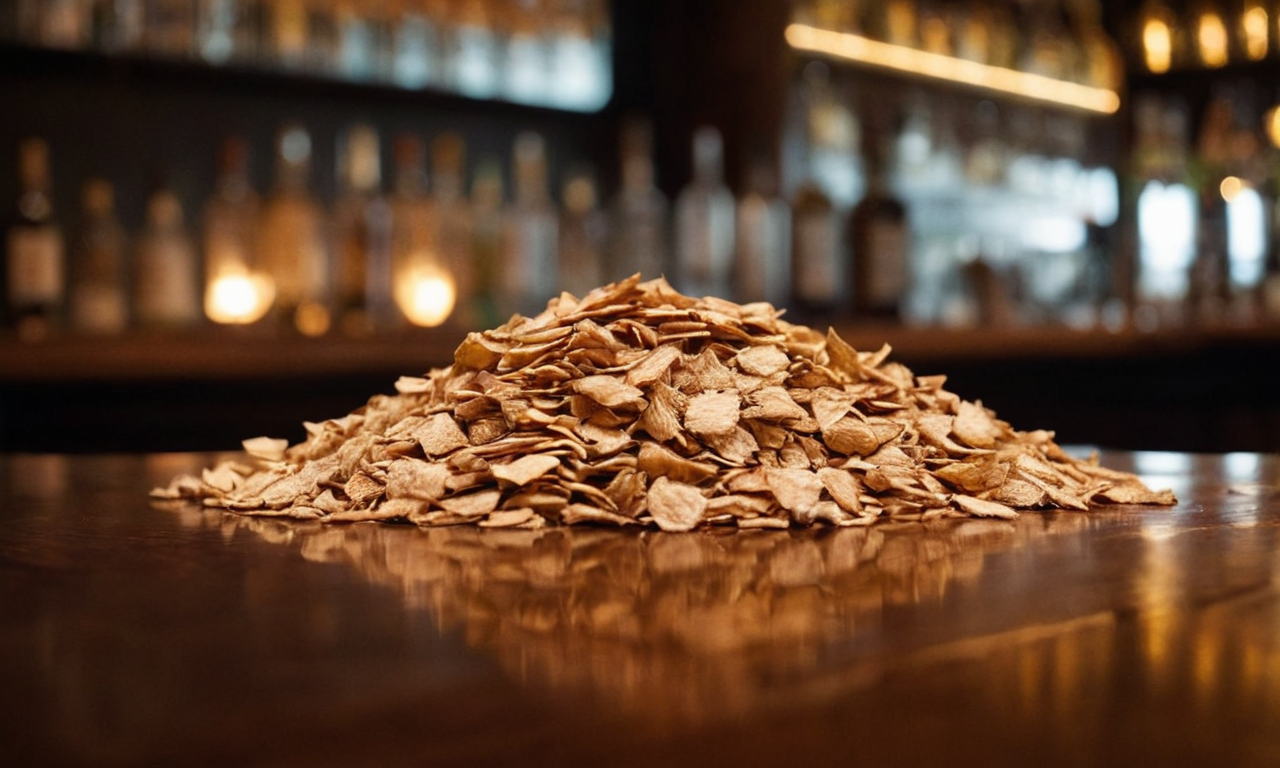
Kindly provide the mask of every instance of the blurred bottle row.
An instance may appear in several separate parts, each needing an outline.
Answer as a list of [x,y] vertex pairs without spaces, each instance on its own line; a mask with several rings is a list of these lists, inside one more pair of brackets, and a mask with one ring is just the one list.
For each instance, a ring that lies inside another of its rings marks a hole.
[[828,30],[855,34],[893,45],[1102,88],[1116,89],[1124,78],[1118,49],[1104,28],[1100,0],[1038,0],[1034,2],[1012,2],[1008,0],[890,0],[871,2],[864,0],[794,0],[792,8],[792,22]]
[[195,60],[209,64],[272,69],[408,88],[435,88],[478,99],[494,99],[580,111],[594,111],[604,106],[612,95],[611,24],[605,0],[16,0],[8,10],[9,35],[22,43],[46,47]]
[[1194,2],[1168,2],[1164,0],[1145,0],[1129,20],[1127,34],[1129,44],[1125,46],[1136,68],[1158,74],[1180,69],[1215,69],[1234,63],[1261,61],[1280,54],[1280,4],[1263,0],[1198,0]]

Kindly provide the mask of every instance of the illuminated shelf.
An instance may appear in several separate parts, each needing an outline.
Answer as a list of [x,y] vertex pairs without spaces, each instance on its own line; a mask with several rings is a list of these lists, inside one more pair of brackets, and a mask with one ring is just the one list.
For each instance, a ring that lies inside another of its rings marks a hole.
[[793,49],[853,62],[883,70],[966,86],[991,93],[1016,97],[1035,102],[1100,114],[1113,114],[1120,108],[1120,96],[1116,91],[1048,77],[888,43],[852,33],[833,31],[793,22],[785,29],[785,39]]

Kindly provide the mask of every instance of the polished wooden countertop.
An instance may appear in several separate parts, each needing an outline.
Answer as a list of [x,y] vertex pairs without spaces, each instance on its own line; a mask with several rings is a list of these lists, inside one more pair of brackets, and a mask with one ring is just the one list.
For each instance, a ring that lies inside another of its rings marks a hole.
[[1025,514],[1018,520],[833,530],[666,534],[587,529],[523,532],[363,524],[323,527],[151,504],[146,489],[209,461],[209,455],[0,456],[0,740],[7,765],[166,765],[273,766],[456,765],[1275,766],[1280,759],[1280,457],[1252,454],[1108,453],[1103,461],[1178,492],[1177,508]]

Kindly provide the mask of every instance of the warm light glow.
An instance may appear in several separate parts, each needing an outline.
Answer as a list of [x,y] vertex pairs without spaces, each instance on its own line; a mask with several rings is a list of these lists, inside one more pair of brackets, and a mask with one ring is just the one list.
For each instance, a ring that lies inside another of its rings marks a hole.
[[251,324],[261,319],[268,312],[275,298],[274,282],[265,274],[231,271],[211,280],[207,288],[205,298],[205,313],[211,321],[222,324]]
[[1210,11],[1202,14],[1199,19],[1198,26],[1198,37],[1201,61],[1205,66],[1215,68],[1223,66],[1228,62],[1228,37],[1226,28],[1221,17],[1217,13]]
[[794,48],[864,63],[898,71],[997,91],[1030,99],[1102,113],[1115,113],[1120,107],[1120,97],[1115,91],[1047,77],[887,43],[855,34],[825,30],[794,22],[785,29],[785,40]]
[[1262,60],[1267,54],[1269,45],[1268,34],[1268,15],[1265,9],[1260,6],[1254,6],[1245,11],[1242,18],[1242,26],[1244,34],[1246,54],[1251,60]]
[[1148,70],[1159,75],[1166,72],[1170,69],[1172,57],[1172,42],[1170,28],[1166,22],[1157,18],[1147,19],[1143,29],[1143,41],[1145,60]]
[[408,320],[421,327],[436,327],[445,322],[452,313],[456,300],[456,290],[453,278],[445,269],[432,266],[423,266],[413,270],[398,280],[395,293],[397,303]]
[[1229,203],[1236,199],[1244,188],[1244,184],[1240,178],[1233,176],[1228,176],[1221,181],[1220,186],[1220,192],[1223,199]]
[[1266,133],[1273,146],[1280,148],[1280,104],[1267,111],[1264,120],[1264,124]]

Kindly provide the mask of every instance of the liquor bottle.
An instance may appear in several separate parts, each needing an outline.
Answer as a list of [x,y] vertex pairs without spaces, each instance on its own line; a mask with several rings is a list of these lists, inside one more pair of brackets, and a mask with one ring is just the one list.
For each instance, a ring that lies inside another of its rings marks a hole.
[[257,265],[255,250],[257,246],[260,202],[249,181],[247,146],[241,137],[231,137],[224,141],[219,160],[219,171],[214,192],[206,204],[204,214],[203,248],[207,282],[211,284],[219,278],[229,274],[245,274]]
[[434,82],[438,76],[436,55],[439,47],[438,31],[425,3],[418,0],[396,0],[387,8],[393,24],[391,63],[391,76],[394,83],[405,88],[422,88]]
[[287,69],[300,69],[308,65],[308,51],[312,36],[309,30],[309,10],[307,0],[276,0],[268,6],[269,11],[266,23],[268,40],[264,57],[273,62],[276,66]]
[[571,174],[565,184],[562,197],[564,209],[561,218],[559,245],[559,257],[560,289],[580,297],[603,283],[603,251],[606,243],[607,219],[597,206],[597,195],[594,181],[588,173]]
[[112,0],[94,4],[92,12],[92,43],[97,49],[108,52],[122,52],[136,50],[142,45],[145,20],[144,11],[144,0]]
[[638,119],[631,119],[624,128],[622,138],[621,188],[612,206],[611,245],[609,249],[612,259],[606,271],[609,280],[620,280],[638,272],[645,280],[661,276],[666,266],[669,206],[667,199],[655,184],[652,154],[652,136],[649,124]]
[[[486,288],[491,285],[491,273],[496,260],[482,262],[473,258],[473,209],[465,191],[464,171],[465,163],[465,143],[457,133],[442,133],[431,143],[432,181],[430,193],[438,225],[435,235],[434,249],[442,265],[453,277],[457,298],[457,313],[459,321],[468,327],[492,327],[489,323],[477,326],[480,316],[490,317],[479,310],[478,273],[486,268]],[[502,190],[499,174],[496,200],[492,207],[500,230]]]
[[676,208],[676,246],[675,277],[676,288],[687,294],[698,296],[709,295],[724,297],[730,294],[734,228],[734,198],[723,182],[723,151],[721,135],[715,128],[707,126],[696,130],[693,141],[693,178],[678,196]]
[[479,322],[481,327],[490,327],[506,319],[510,313],[501,300],[500,271],[506,237],[504,210],[504,184],[500,165],[494,158],[480,161],[473,178],[470,199],[471,222],[469,259],[474,266],[474,287],[472,291],[472,323]]
[[187,0],[147,0],[145,7],[144,38],[144,46],[150,54],[179,58],[187,58],[195,53],[196,20],[194,4]]
[[541,25],[541,17],[545,10],[540,0],[515,0],[507,6],[502,25],[507,30],[503,79],[503,95],[508,101],[530,104],[548,104],[549,79],[548,75],[549,53]]
[[430,327],[442,324],[452,313],[456,300],[456,285],[436,246],[439,232],[439,220],[433,200],[427,193],[424,144],[417,136],[400,135],[394,143],[394,183],[389,202],[391,214],[390,243],[394,297],[403,315],[415,325]]
[[849,239],[852,247],[854,308],[856,316],[872,318],[898,318],[901,300],[908,284],[909,230],[905,205],[893,195],[889,182],[889,153],[881,142],[869,155],[869,185],[867,194],[855,207],[850,218],[851,233]]
[[91,24],[90,7],[80,0],[40,0],[39,8],[31,12],[38,15],[38,38],[30,41],[45,46],[55,48],[78,49],[86,47],[91,39]]
[[374,80],[379,71],[379,61],[378,18],[369,12],[374,9],[371,4],[358,5],[352,0],[335,0],[333,7],[333,16],[336,32],[336,65],[338,73],[343,78],[360,81]]
[[830,199],[818,184],[808,178],[800,186],[793,197],[792,210],[791,282],[792,292],[791,306],[800,321],[816,322],[829,320],[843,312],[847,303],[846,272],[837,213]]
[[502,53],[490,4],[481,0],[459,0],[452,15],[451,82],[454,89],[462,95],[479,99],[492,98],[499,93]]
[[48,334],[59,321],[64,302],[65,284],[64,242],[62,232],[53,215],[48,144],[40,139],[28,139],[20,143],[18,165],[20,190],[14,218],[7,234],[6,283],[7,312],[9,321],[23,340],[37,340]]
[[196,324],[200,317],[199,273],[195,246],[185,227],[181,203],[172,191],[163,188],[152,194],[148,202],[146,224],[139,239],[135,272],[134,306],[136,322],[142,327],[182,328]]
[[557,267],[558,237],[558,215],[549,193],[544,140],[538,133],[522,132],[516,139],[513,146],[514,200],[506,213],[502,266],[499,276],[499,304],[503,312],[517,312],[531,316],[543,310],[547,301],[555,295],[559,283]]
[[735,299],[740,302],[767,301],[779,307],[785,306],[790,297],[791,243],[791,226],[790,211],[785,201],[773,195],[776,188],[775,175],[767,165],[757,164],[751,171],[750,191],[738,201],[736,220],[737,226],[734,271],[734,285]]
[[1239,38],[1245,59],[1253,61],[1265,59],[1271,49],[1271,22],[1266,5],[1262,0],[1243,0],[1239,20]]
[[609,38],[607,26],[603,21],[606,16],[592,0],[551,0],[554,8],[552,40],[549,45],[549,72],[546,91],[546,104],[563,108],[586,111],[602,108],[609,100],[610,82]]
[[275,284],[277,309],[280,316],[290,325],[305,335],[318,336],[328,332],[331,322],[329,303],[330,277],[325,225],[322,210],[308,189],[311,153],[310,136],[301,126],[288,126],[277,136],[276,186],[264,204],[260,226],[258,254],[261,265]]
[[340,326],[345,334],[356,336],[365,335],[385,326],[393,319],[391,287],[390,210],[381,190],[379,140],[375,129],[360,124],[348,132],[340,154],[338,174],[340,188],[334,211],[337,267],[336,280]]
[[93,334],[117,334],[125,329],[128,319],[124,280],[127,237],[114,212],[114,192],[110,183],[102,179],[91,179],[84,184],[82,198],[84,213],[83,229],[72,251],[70,275],[70,324],[78,332]]

